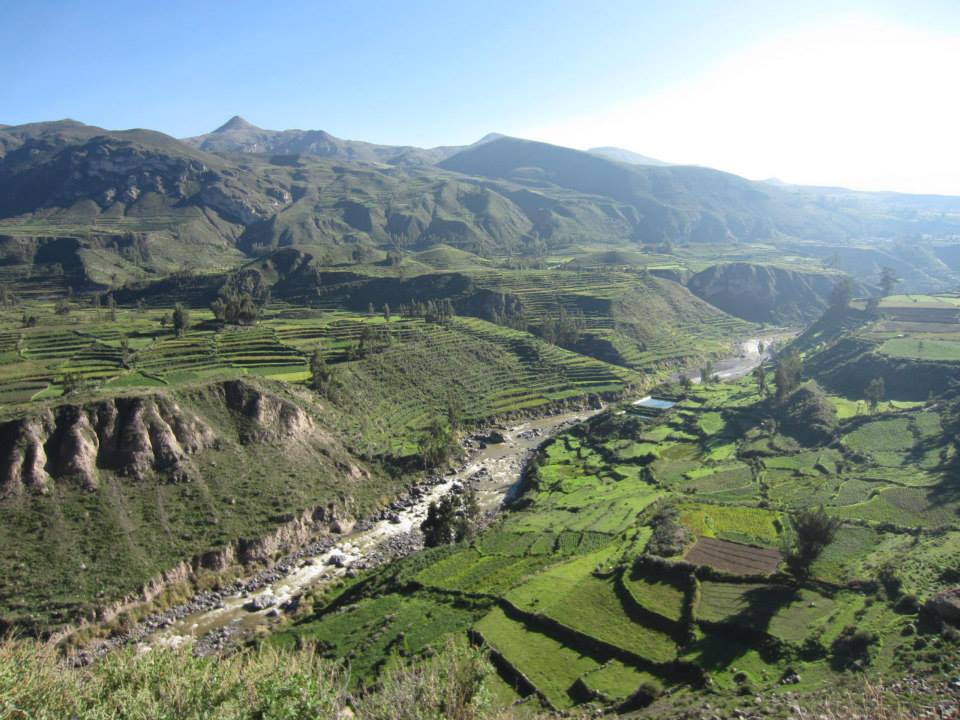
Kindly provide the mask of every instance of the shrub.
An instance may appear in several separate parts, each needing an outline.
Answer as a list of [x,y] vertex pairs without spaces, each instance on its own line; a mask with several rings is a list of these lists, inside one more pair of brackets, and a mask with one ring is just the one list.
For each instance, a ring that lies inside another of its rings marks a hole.
[[869,664],[869,647],[878,641],[878,636],[871,631],[848,624],[833,642],[831,646],[834,667],[838,669],[844,669],[852,666]]

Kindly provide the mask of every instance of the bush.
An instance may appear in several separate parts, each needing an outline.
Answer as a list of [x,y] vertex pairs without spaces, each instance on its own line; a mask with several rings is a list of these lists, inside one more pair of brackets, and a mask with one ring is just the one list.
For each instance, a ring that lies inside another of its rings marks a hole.
[[878,642],[878,636],[871,631],[850,625],[845,627],[838,637],[834,640],[831,646],[834,667],[838,669],[844,669],[852,666],[869,664],[870,658],[869,654],[870,646]]

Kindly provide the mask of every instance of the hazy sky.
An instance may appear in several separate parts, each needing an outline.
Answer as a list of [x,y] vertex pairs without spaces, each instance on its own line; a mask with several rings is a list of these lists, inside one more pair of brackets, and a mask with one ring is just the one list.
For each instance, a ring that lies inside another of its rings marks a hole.
[[247,2],[0,0],[0,62],[5,71],[0,90],[0,122],[11,124],[67,117],[112,128],[151,127],[180,137],[209,131],[236,113],[265,128],[322,128],[338,136],[394,144],[464,144],[494,131],[582,148],[611,144],[670,161],[708,165],[750,177],[861,188],[960,194],[960,82],[960,2],[733,1],[545,0],[406,2],[319,1]]

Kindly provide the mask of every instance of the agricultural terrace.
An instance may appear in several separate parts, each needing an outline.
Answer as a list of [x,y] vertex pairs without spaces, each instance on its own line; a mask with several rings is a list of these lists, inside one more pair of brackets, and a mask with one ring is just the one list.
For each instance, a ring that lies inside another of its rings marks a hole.
[[[595,700],[612,705],[670,688],[674,698],[709,681],[718,707],[733,706],[744,693],[804,692],[839,680],[851,663],[879,674],[893,672],[903,663],[938,669],[947,649],[930,658],[917,649],[911,617],[902,610],[950,584],[940,570],[960,561],[960,495],[949,490],[949,448],[937,412],[916,408],[885,407],[840,421],[833,439],[804,444],[766,420],[772,408],[758,393],[753,378],[732,383],[667,389],[661,393],[677,402],[670,410],[638,414],[616,407],[544,443],[528,475],[522,495],[512,509],[470,543],[436,549],[366,578],[289,628],[283,637],[350,637],[373,623],[368,604],[422,599],[473,613],[469,636],[491,647],[504,680],[530,705],[562,710]],[[793,511],[819,504],[840,523],[832,540],[800,580],[787,569],[782,553],[794,540]],[[846,642],[854,627],[866,632],[867,645],[854,652]]]
[[172,327],[170,309],[95,308],[73,302],[65,314],[57,313],[53,304],[35,303],[0,312],[0,401],[8,414],[38,402],[57,400],[66,395],[79,399],[129,390],[171,387],[250,375],[306,387],[310,381],[309,359],[318,349],[335,378],[329,396],[337,412],[332,419],[364,452],[406,454],[414,451],[419,435],[437,415],[445,415],[454,397],[463,423],[475,423],[497,416],[543,409],[590,396],[617,396],[632,387],[649,385],[653,378],[549,344],[532,335],[473,318],[453,318],[441,324],[421,319],[295,308],[275,303],[255,326],[243,327],[218,324],[208,311],[190,310],[190,327],[179,336]]

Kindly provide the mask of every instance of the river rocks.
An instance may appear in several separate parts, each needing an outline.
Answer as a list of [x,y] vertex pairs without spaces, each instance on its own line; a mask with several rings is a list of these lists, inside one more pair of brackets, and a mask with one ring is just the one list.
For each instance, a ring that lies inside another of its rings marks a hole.
[[259,612],[276,604],[276,598],[271,594],[265,593],[252,599],[243,605],[244,609],[250,612]]

